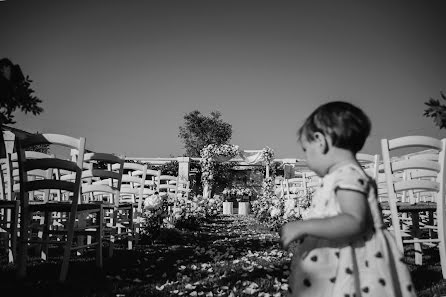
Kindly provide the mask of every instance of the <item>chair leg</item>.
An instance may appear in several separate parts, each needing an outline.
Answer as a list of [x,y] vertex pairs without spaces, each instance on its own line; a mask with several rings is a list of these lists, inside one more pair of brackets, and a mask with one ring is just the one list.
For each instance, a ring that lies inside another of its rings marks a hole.
[[16,232],[16,225],[14,221],[14,212],[15,208],[6,207],[1,209],[0,210],[0,238],[1,236],[0,242],[3,242],[4,248],[7,252],[8,256],[8,263],[15,263],[15,250],[14,231]]
[[20,240],[18,252],[17,267],[17,278],[22,279],[26,277],[27,267],[26,268],[27,262],[28,252],[29,230],[29,226],[31,219],[32,214],[28,213],[21,213],[22,219],[20,225]]
[[0,209],[0,237],[4,237],[4,239],[0,241],[4,243],[4,247],[9,254],[10,249],[10,245],[9,234],[10,230],[8,226],[8,216],[8,210],[7,208],[4,208]]
[[96,252],[96,266],[100,268],[104,267],[103,266],[103,255],[102,251],[103,245],[103,231],[104,233],[103,226],[103,220],[104,220],[103,216],[104,212],[102,206],[101,207],[97,214],[97,224],[98,224],[96,236],[97,243]]
[[65,244],[64,253],[59,279],[60,282],[64,282],[66,279],[68,272],[69,263],[74,234],[74,227],[75,223],[76,215],[75,213],[70,213],[69,217],[67,235],[67,239]]
[[14,258],[14,253],[12,247],[11,240],[10,240],[8,235],[10,234],[6,233],[7,237],[6,241],[8,246],[7,248],[8,256],[8,263],[14,263],[15,259]]
[[11,226],[10,230],[11,234],[11,247],[13,259],[14,262],[18,261],[17,260],[17,237],[18,229],[17,231],[18,226],[19,206],[19,202],[17,199],[14,207],[11,211]]
[[134,233],[133,214],[133,208],[131,205],[130,208],[128,210],[128,220],[129,222],[127,230],[127,236],[128,246],[128,250],[132,250],[133,248],[133,241]]
[[446,279],[446,240],[445,242],[446,236],[446,228],[445,224],[446,224],[445,216],[440,214],[442,213],[438,211],[438,209],[444,209],[438,206],[441,203],[437,203],[437,216],[438,231],[439,245],[438,243],[439,250],[441,267],[442,271],[443,279]]
[[[417,212],[413,212],[411,213],[412,223],[412,228],[411,233],[413,234],[413,238],[416,239],[420,238],[421,233],[419,227],[419,213]],[[422,257],[423,255],[422,250],[421,243],[418,242],[414,243],[415,260],[415,264],[418,265],[422,265]]]
[[[82,213],[78,213],[77,218],[78,218],[77,222],[77,226],[79,229],[84,230],[86,227],[86,222],[88,217],[90,213],[88,212],[80,212]],[[85,244],[85,236],[83,235],[78,235],[77,237],[77,241],[79,245],[81,245]],[[77,254],[82,254],[82,251],[78,249]],[[88,242],[88,238],[87,236],[87,240]]]
[[113,257],[114,247],[117,231],[117,220],[118,210],[116,209],[112,209],[111,212],[112,212],[111,216],[110,227],[109,225],[110,231],[109,247],[108,252],[108,257]]
[[43,260],[47,260],[48,254],[48,246],[49,234],[51,222],[51,212],[46,211],[44,214],[43,220],[44,222],[43,221],[44,228],[43,226],[42,243],[42,247],[40,253],[40,255]]
[[134,229],[133,230],[135,241],[135,245],[137,245],[139,244],[140,234],[141,223],[140,220],[141,215],[139,211],[136,210],[135,212],[136,222],[134,225]]

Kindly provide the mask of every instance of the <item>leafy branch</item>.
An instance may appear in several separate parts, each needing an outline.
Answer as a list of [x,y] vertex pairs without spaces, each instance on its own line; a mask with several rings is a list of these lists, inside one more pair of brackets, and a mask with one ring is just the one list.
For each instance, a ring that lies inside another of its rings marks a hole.
[[[425,102],[425,105],[429,106],[424,110],[424,112],[423,116],[428,117],[432,117],[435,124],[435,125],[441,129],[446,128],[446,105],[440,103],[440,100],[432,98],[430,98],[428,102]],[[446,101],[446,95],[442,92],[440,92],[441,96],[442,99]]]
[[15,124],[13,113],[18,109],[25,113],[31,112],[34,115],[40,114],[44,110],[39,105],[42,101],[34,95],[34,91],[31,87],[32,80],[28,76],[24,76],[19,65],[15,65],[8,59],[4,58],[0,60],[0,124]]

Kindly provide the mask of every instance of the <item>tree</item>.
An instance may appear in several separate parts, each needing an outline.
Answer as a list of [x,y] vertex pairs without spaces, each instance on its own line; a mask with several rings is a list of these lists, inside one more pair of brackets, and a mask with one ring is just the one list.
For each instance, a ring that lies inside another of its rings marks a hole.
[[184,116],[184,125],[179,127],[179,136],[183,141],[187,156],[192,157],[200,157],[200,150],[210,144],[214,144],[219,145],[224,144],[228,144],[232,136],[232,125],[223,121],[221,118],[221,113],[217,111],[210,112],[210,116],[202,115],[200,111],[194,110]]
[[42,102],[40,99],[33,95],[34,91],[30,86],[32,81],[28,76],[24,76],[19,65],[15,65],[8,58],[0,59],[0,124],[11,124],[15,123],[13,114],[18,108],[23,112],[27,113],[30,112],[35,115],[39,114],[44,110],[38,105]]
[[[34,145],[26,149],[29,151],[39,152],[42,153],[46,154],[50,154],[50,145],[48,144],[37,144],[39,145]],[[38,134],[42,134],[40,133],[35,133]]]
[[[425,110],[423,115],[427,117],[432,117],[435,124],[435,125],[441,129],[446,128],[446,105],[440,103],[440,100],[436,99],[430,98],[428,102],[424,102],[426,103],[424,104],[428,106]],[[442,100],[446,100],[446,95],[442,92],[440,92]]]

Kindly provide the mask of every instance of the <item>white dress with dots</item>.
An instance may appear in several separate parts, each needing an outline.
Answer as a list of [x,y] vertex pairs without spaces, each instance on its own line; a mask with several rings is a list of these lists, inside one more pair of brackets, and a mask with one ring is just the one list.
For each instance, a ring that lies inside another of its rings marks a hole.
[[315,193],[309,210],[305,219],[331,217],[341,213],[340,207],[335,194],[336,189],[344,189],[358,191],[366,194],[375,226],[363,236],[351,242],[335,242],[308,236],[300,243],[295,245],[290,270],[288,296],[335,297],[365,297],[409,297],[416,296],[412,281],[402,255],[397,246],[394,237],[384,226],[376,195],[376,183],[364,173],[362,169],[353,164],[347,164],[326,175],[320,187]]

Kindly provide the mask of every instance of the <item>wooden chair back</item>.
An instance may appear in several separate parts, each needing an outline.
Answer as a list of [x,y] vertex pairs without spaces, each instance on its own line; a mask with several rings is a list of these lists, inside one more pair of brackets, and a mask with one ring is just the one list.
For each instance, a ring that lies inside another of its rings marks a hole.
[[82,186],[83,203],[98,202],[104,202],[118,207],[119,203],[121,186],[124,168],[125,158],[108,153],[86,153],[84,156],[84,161],[91,164],[89,169],[83,170],[82,179],[86,181]]
[[[439,248],[443,274],[446,278],[445,217],[445,206],[444,202],[445,196],[445,161],[446,139],[440,139],[424,136],[407,136],[393,139],[381,139],[382,154],[387,186],[388,202],[392,217],[392,225],[399,248],[404,252],[403,245],[408,243],[417,245],[437,243]],[[435,228],[438,234],[437,238],[420,238],[422,232],[419,228],[419,212],[432,211],[437,213]],[[413,202],[405,199],[405,194],[413,192],[434,194],[434,203]],[[433,153],[436,157],[420,157],[428,150]],[[404,212],[412,213],[410,220],[400,214]],[[408,154],[408,149],[415,152]],[[429,172],[429,178],[425,177],[427,172]],[[409,230],[403,230],[407,225]]]
[[123,166],[124,172],[122,177],[122,181],[120,191],[120,203],[137,204],[137,210],[140,212],[142,209],[144,191],[147,169],[147,165],[125,162]]
[[[33,192],[39,190],[58,190],[69,192],[71,199],[66,200],[69,212],[67,227],[68,232],[65,244],[64,258],[61,270],[60,279],[65,280],[68,268],[69,256],[73,239],[74,226],[77,212],[77,208],[79,200],[83,157],[79,158],[78,162],[55,157],[49,158],[41,158],[33,159],[27,158],[26,149],[32,146],[44,144],[73,148],[83,153],[85,148],[85,137],[75,138],[70,136],[58,134],[34,134],[16,140],[17,162],[18,166],[20,190],[19,192],[21,213],[20,214],[20,220],[21,248],[19,249],[18,266],[17,272],[20,277],[24,277],[26,273],[27,249],[30,238],[29,230],[32,212],[38,209],[31,209]],[[29,173],[36,170],[41,170],[46,171],[50,169],[71,171],[74,176],[73,180],[60,180],[54,179],[52,175],[43,176],[39,179],[29,179]],[[40,204],[41,207],[45,207],[49,203]]]
[[369,176],[375,179],[378,177],[379,168],[380,162],[380,158],[379,154],[371,155],[373,154],[360,153],[356,153],[356,158]]
[[145,198],[154,194],[158,192],[159,191],[160,181],[161,171],[159,170],[147,169],[146,173],[146,177],[144,191],[143,193]]

